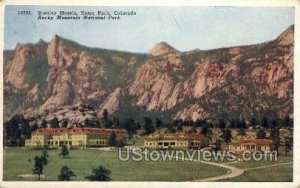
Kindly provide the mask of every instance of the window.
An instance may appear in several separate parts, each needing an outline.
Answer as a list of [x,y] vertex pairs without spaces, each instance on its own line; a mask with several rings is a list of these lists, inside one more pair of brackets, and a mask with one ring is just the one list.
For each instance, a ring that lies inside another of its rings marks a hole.
[[261,146],[257,146],[258,148],[256,149],[261,150]]

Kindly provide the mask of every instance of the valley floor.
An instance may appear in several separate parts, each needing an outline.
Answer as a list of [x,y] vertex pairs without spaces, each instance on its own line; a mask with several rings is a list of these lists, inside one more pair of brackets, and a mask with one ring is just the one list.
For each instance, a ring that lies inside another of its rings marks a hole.
[[[123,162],[118,159],[118,152],[114,151],[107,151],[86,149],[82,150],[70,150],[70,157],[65,159],[58,156],[60,150],[48,150],[49,158],[49,164],[45,166],[44,173],[46,180],[52,181],[56,181],[61,167],[65,165],[69,167],[77,176],[72,180],[79,181],[85,181],[84,176],[91,174],[93,168],[97,168],[100,164],[111,171],[111,175],[112,181],[192,181],[199,178],[204,178],[221,175],[226,173],[226,169],[221,168],[192,161],[180,162],[182,161],[171,161],[165,162],[159,161],[155,162],[145,161],[138,162],[130,161]],[[41,155],[41,150],[36,150],[17,148],[4,148],[4,164],[3,177],[4,181],[23,181],[17,176],[27,174],[31,174],[34,163],[33,158],[37,155]]]
[[[174,160],[165,162],[161,161],[144,161],[136,162],[131,160],[123,162],[118,159],[118,152],[111,151],[87,149],[83,150],[78,149],[70,151],[70,157],[65,159],[58,156],[61,150],[48,150],[49,158],[49,164],[45,166],[44,173],[46,181],[57,181],[57,177],[59,173],[60,168],[65,165],[69,167],[76,175],[72,180],[77,181],[85,181],[84,177],[90,174],[92,170],[100,165],[111,170],[111,175],[112,181],[202,181],[230,181],[234,182],[243,181],[279,181],[285,182],[292,181],[293,173],[293,156],[279,156],[278,161],[268,162],[262,161],[258,162],[252,161],[247,162],[241,161],[217,163],[212,164],[195,161],[178,161]],[[3,181],[22,181],[26,180],[19,177],[21,175],[32,174],[32,170],[34,163],[33,158],[37,155],[41,155],[41,150],[37,150],[20,148],[4,148],[4,159]],[[221,165],[223,164],[235,168],[244,173],[232,178],[228,178],[227,174],[233,174],[232,170]],[[217,177],[223,177],[220,179]]]

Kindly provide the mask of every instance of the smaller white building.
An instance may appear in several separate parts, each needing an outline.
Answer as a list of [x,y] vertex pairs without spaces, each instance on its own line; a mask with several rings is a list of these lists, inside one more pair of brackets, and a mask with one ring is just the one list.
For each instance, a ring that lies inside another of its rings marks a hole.
[[265,151],[263,152],[271,151],[275,148],[274,147],[272,140],[268,139],[255,139],[251,140],[241,140],[237,142],[229,144],[229,145],[228,149],[234,151],[240,152],[245,151]]

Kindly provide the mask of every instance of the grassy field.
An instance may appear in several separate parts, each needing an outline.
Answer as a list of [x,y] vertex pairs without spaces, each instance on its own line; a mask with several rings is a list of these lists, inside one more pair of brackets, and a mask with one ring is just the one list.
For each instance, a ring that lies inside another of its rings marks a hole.
[[[63,159],[58,156],[59,150],[48,150],[49,158],[49,164],[45,166],[44,173],[46,177],[46,180],[57,180],[57,176],[61,167],[64,165],[68,166],[76,175],[76,177],[72,179],[78,181],[85,180],[84,176],[89,175],[93,169],[100,165],[101,165],[111,170],[111,177],[113,181],[190,181],[224,174],[228,171],[225,169],[192,161],[179,162],[177,161],[161,162],[163,161],[153,162],[144,161],[138,162],[130,161],[122,162],[118,159],[117,152],[111,151],[89,150],[91,149],[81,150],[70,150],[70,158]],[[21,180],[16,176],[26,174],[31,174],[34,163],[33,158],[37,155],[41,154],[41,150],[33,150],[18,148],[4,148],[4,166],[3,175],[4,181]]]
[[270,160],[263,161],[265,160],[259,161],[253,161],[255,160],[239,162],[232,164],[230,165],[236,167],[243,169],[252,168],[263,166],[272,165],[282,163],[286,163],[294,161],[292,157],[281,156],[279,157],[278,157],[277,161],[268,161]]
[[[244,174],[240,176],[234,178],[223,180],[221,181],[240,182],[261,182],[259,181],[266,182],[289,182],[293,181],[293,162],[293,156],[285,156],[281,153],[282,154],[278,157],[277,161],[263,161],[252,161],[254,160],[249,161],[245,161],[229,164],[232,166],[245,170]],[[276,166],[271,166],[273,165],[278,165]]]
[[287,164],[279,166],[269,167],[265,168],[255,169],[246,170],[244,174],[240,176],[234,178],[223,180],[221,181],[238,182],[289,182],[293,181],[293,164],[291,163],[292,164]]
[[[77,176],[72,180],[79,181],[83,181],[85,176],[91,173],[92,169],[101,165],[111,170],[111,177],[113,181],[191,181],[225,174],[228,170],[194,161],[172,161],[164,162],[160,161],[156,162],[144,161],[136,162],[131,160],[123,162],[118,159],[118,155],[116,151],[105,151],[88,149],[82,150],[70,150],[70,157],[65,159],[58,156],[60,150],[49,150],[49,164],[45,166],[44,173],[46,177],[46,180],[53,181],[57,180],[57,176],[61,167],[65,165],[69,167]],[[293,171],[293,157],[281,155],[277,161],[241,161],[229,164],[230,165],[245,170],[244,174],[234,178],[223,180],[221,181],[241,182],[262,181],[279,182],[292,181]],[[34,163],[33,158],[37,155],[41,155],[41,150],[35,150],[19,148],[4,148],[4,168],[3,175],[4,181],[23,180],[18,178],[18,175],[31,174]],[[218,162],[223,163],[230,162],[228,161]],[[279,166],[268,166],[271,165],[276,165],[279,164]],[[281,164],[283,163],[290,163],[288,164]]]

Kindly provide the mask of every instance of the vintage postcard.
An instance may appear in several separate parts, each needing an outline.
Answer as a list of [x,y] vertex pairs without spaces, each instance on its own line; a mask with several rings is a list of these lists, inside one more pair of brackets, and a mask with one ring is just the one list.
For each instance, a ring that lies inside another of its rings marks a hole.
[[238,5],[215,6],[158,4],[135,5],[131,4],[46,4],[34,3],[28,4],[3,2],[3,23],[2,94],[3,100],[2,113],[2,179],[0,187],[66,186],[71,187],[92,186],[91,182],[97,182],[99,186],[134,186],[138,187],[159,186],[219,186],[229,181],[231,186],[299,187],[299,172],[297,168],[297,146],[296,117],[296,60],[297,3],[264,6]]

